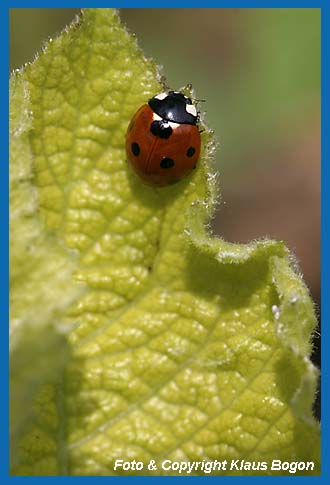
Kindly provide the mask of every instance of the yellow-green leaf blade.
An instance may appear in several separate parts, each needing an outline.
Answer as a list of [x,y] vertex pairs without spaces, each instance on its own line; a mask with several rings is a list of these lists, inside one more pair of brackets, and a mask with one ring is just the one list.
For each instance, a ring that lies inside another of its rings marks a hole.
[[68,359],[70,351],[65,335],[68,330],[63,325],[63,313],[81,291],[71,282],[76,260],[73,254],[69,254],[53,235],[48,233],[38,213],[37,193],[33,181],[33,158],[28,138],[32,123],[28,88],[21,75],[17,74],[11,78],[10,117],[10,131],[11,143],[10,166],[10,316],[10,417],[11,460],[14,464],[17,459],[17,446],[31,418],[33,403],[43,384],[52,381]]

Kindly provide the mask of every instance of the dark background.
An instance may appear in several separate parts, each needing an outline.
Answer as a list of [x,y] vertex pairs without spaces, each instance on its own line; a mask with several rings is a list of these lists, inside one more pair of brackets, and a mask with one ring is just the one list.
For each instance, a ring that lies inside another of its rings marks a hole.
[[[214,232],[231,241],[246,242],[252,239],[266,236],[284,241],[297,258],[305,280],[310,289],[319,315],[320,301],[320,9],[121,9],[121,16],[130,31],[135,33],[147,57],[152,57],[163,66],[169,85],[177,89],[189,82],[193,84],[198,97],[206,100],[202,108],[206,110],[209,127],[214,129],[220,144],[216,157],[221,187],[221,202],[213,224]],[[14,69],[33,59],[47,37],[57,35],[73,18],[78,9],[12,9],[10,16],[10,68]],[[315,336],[314,362],[319,366],[319,331]],[[315,412],[319,417],[319,399],[315,405]]]

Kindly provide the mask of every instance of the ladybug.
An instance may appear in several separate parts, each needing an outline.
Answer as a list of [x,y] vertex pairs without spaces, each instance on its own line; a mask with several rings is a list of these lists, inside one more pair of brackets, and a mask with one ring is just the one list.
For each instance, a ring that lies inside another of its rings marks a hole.
[[195,167],[200,153],[201,140],[198,125],[198,116],[196,108],[193,104],[191,99],[180,92],[174,91],[168,91],[157,95],[153,97],[135,113],[128,126],[126,137],[126,148],[127,158],[137,175],[147,184],[158,186],[166,186],[177,182],[188,175]]

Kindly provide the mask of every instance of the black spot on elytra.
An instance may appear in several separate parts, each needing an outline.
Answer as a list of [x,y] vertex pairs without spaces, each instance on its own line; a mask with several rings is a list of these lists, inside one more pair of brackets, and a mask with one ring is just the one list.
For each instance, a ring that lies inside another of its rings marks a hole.
[[140,152],[140,148],[138,144],[139,143],[133,142],[131,145],[131,149],[133,154],[136,156],[138,156]]
[[159,137],[164,139],[168,139],[171,135],[173,131],[173,130],[169,124],[165,121],[161,120],[156,120],[158,121],[153,121],[150,126],[150,130],[152,134]]
[[164,157],[160,163],[161,168],[168,169],[168,168],[172,168],[175,164],[174,165],[174,160],[170,158],[166,157],[165,158]]
[[188,157],[192,157],[195,153],[195,148],[193,147],[189,147],[186,153],[186,154]]

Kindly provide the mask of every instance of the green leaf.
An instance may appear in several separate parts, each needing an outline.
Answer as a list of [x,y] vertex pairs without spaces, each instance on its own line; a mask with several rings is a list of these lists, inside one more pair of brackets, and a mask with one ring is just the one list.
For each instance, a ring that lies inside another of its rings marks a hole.
[[[116,12],[110,9],[87,9],[59,38],[48,42],[42,54],[22,72],[21,79],[27,86],[33,123],[29,128],[31,157],[34,164],[39,207],[45,222],[45,234],[52,230],[55,243],[79,251],[79,261],[71,282],[76,291],[77,282],[88,288],[62,317],[73,326],[67,336],[70,357],[56,384],[45,384],[35,402],[28,429],[20,441],[13,473],[19,475],[66,474],[70,475],[173,474],[161,468],[163,460],[188,461],[243,459],[268,462],[266,474],[287,473],[271,470],[272,459],[288,461],[315,460],[315,469],[298,473],[319,473],[319,428],[311,414],[317,374],[309,359],[311,348],[310,337],[316,322],[310,297],[283,243],[265,240],[239,246],[211,236],[206,226],[215,209],[217,194],[216,176],[211,167],[215,144],[204,122],[202,157],[194,174],[176,185],[159,189],[143,185],[127,166],[124,148],[126,130],[131,116],[146,99],[163,89],[156,66],[145,58],[121,23]],[[141,472],[113,469],[116,459],[144,461],[145,467]],[[32,302],[25,315],[34,314],[34,290],[26,291]],[[159,470],[149,472],[147,465],[152,458]],[[243,474],[230,468],[213,474]],[[51,289],[53,276],[48,274],[43,281]],[[65,286],[57,301],[67,298],[68,290]]]
[[10,161],[10,205],[11,209],[10,226],[10,299],[11,317],[10,340],[10,376],[11,452],[12,462],[16,462],[17,444],[31,416],[32,403],[40,389],[41,385],[55,378],[59,369],[63,368],[70,351],[65,338],[65,329],[62,325],[63,312],[81,292],[72,282],[72,273],[75,267],[75,258],[62,247],[56,238],[47,233],[38,214],[37,192],[33,182],[32,167],[33,156],[30,147],[28,136],[31,126],[31,115],[29,111],[28,89],[26,84],[20,76],[14,74],[11,80],[10,119],[11,152]]

